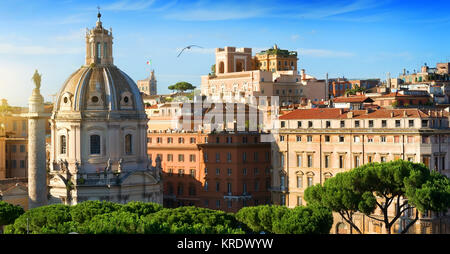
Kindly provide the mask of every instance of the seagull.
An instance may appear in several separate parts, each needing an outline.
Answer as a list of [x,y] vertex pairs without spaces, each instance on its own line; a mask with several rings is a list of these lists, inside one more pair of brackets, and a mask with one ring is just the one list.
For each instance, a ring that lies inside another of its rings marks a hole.
[[177,57],[179,57],[184,50],[186,49],[190,49],[191,47],[195,47],[204,48],[196,45],[190,45],[182,49],[180,53],[179,53]]

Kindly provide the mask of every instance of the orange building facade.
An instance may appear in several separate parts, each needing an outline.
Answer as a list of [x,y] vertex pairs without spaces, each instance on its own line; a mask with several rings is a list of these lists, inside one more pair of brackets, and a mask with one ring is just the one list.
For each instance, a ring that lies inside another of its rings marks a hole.
[[271,203],[270,196],[270,172],[271,162],[270,143],[262,143],[260,139],[261,134],[257,132],[224,132],[220,133],[180,132],[148,132],[148,153],[153,161],[159,156],[162,160],[164,187],[164,207],[195,206],[232,212],[236,212],[243,207]]

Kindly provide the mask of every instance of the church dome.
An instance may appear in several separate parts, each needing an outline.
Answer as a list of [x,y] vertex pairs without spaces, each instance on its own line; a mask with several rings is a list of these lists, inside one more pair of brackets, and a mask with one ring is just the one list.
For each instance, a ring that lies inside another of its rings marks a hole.
[[[124,113],[134,115],[138,118],[145,118],[145,110],[140,92],[135,82],[125,73],[118,68],[113,64],[112,49],[113,38],[111,29],[107,30],[102,27],[99,14],[98,20],[94,28],[86,32],[86,55],[85,64],[71,75],[64,83],[59,93],[55,102],[54,110],[56,118],[62,114],[78,112],[85,116],[85,112],[97,113],[108,112],[109,117],[116,115],[120,116]],[[111,114],[112,111],[117,114]]]
[[94,65],[90,66],[84,66],[77,70],[67,79],[58,95],[55,111],[76,111],[97,110],[117,111],[121,110],[132,111],[143,111],[144,109],[141,96],[136,84],[129,76],[114,65]]

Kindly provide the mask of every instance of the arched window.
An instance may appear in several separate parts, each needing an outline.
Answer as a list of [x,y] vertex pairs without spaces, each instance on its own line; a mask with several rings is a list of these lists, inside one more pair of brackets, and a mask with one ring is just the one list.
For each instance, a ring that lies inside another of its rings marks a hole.
[[60,154],[66,154],[67,149],[65,148],[67,148],[67,144],[66,137],[67,136],[64,135],[60,136]]
[[90,138],[90,154],[100,154],[100,136],[98,135],[91,135]]
[[127,155],[131,155],[132,153],[132,136],[131,134],[127,134],[126,136],[125,134],[125,154]]

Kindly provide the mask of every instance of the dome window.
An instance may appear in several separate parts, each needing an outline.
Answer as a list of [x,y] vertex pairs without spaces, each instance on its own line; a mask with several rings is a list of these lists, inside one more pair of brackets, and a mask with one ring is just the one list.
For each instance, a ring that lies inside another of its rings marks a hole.
[[129,102],[129,100],[128,96],[125,96],[124,98],[124,102],[127,103]]
[[99,100],[97,96],[93,96],[91,99],[92,102],[94,103],[98,103]]
[[68,98],[66,97],[65,96],[63,100],[66,105],[68,102]]

